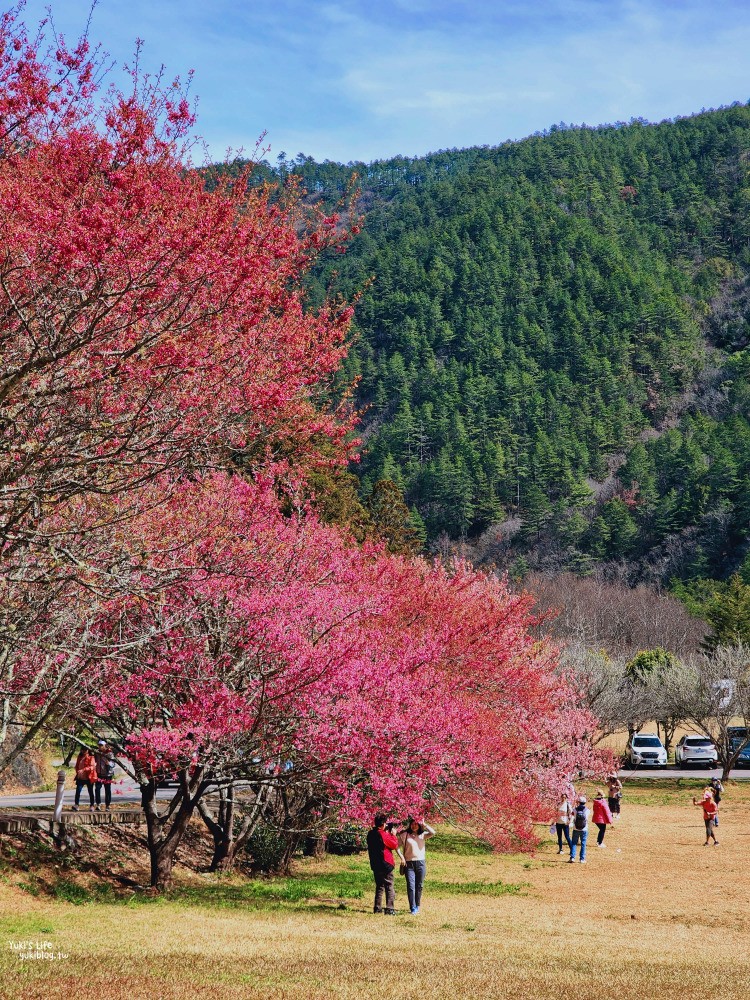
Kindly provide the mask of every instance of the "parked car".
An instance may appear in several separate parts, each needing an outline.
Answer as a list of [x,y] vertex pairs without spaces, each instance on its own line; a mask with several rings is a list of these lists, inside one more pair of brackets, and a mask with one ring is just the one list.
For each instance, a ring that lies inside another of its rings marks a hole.
[[675,749],[675,763],[679,765],[688,766],[692,765],[712,767],[716,765],[718,758],[717,751],[712,741],[705,737],[697,735],[685,735],[679,741]]
[[626,750],[626,754],[631,766],[642,766],[667,767],[667,753],[660,739],[656,734],[644,733],[636,733],[629,742]]
[[750,767],[750,742],[748,742],[748,729],[745,727],[728,727],[727,734],[731,751],[735,750],[744,743],[747,743],[741,750],[735,763],[736,767]]

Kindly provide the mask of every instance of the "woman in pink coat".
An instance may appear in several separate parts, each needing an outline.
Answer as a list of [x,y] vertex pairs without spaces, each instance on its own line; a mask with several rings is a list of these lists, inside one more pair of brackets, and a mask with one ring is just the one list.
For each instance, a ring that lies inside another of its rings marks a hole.
[[606,798],[601,790],[598,790],[595,798],[593,802],[593,812],[592,819],[594,823],[598,828],[597,843],[598,848],[605,848],[604,839],[607,827],[612,824],[613,820],[612,815]]

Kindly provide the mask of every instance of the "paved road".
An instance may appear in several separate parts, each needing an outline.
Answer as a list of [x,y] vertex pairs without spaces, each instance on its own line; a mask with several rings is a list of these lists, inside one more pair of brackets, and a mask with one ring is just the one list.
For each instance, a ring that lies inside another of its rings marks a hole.
[[[707,782],[713,777],[721,777],[721,769],[691,768],[677,767],[671,765],[665,768],[643,767],[633,768],[623,768],[618,773],[622,780],[630,778],[648,778],[665,779],[688,778],[703,780]],[[750,769],[736,769],[730,772],[730,778],[734,780],[750,780]]]
[[[17,808],[50,807],[54,805],[55,792],[53,791],[16,795],[0,796],[0,808],[13,807]],[[141,795],[138,786],[129,779],[113,782],[112,795],[113,806],[119,803],[141,803]],[[64,809],[73,805],[75,791],[75,787],[65,787]],[[177,790],[170,788],[157,790],[157,799],[164,800],[170,800]],[[87,792],[84,788],[81,798],[82,803],[86,808],[88,804]]]
[[[683,778],[703,779],[707,782],[712,777],[721,777],[721,769],[691,768],[687,769],[670,766],[666,768],[652,768],[622,769],[618,772],[621,779],[638,778],[670,779]],[[54,804],[54,791],[0,796],[0,808],[51,808]],[[121,803],[126,804],[140,803],[141,797],[139,788],[131,779],[125,778],[114,783],[112,800],[114,805]],[[736,780],[750,780],[750,769],[738,769],[731,772],[730,777]],[[157,790],[157,800],[170,800],[175,793],[174,787]],[[66,787],[64,807],[68,808],[73,804],[74,788]],[[88,800],[84,789],[81,801],[86,806]]]

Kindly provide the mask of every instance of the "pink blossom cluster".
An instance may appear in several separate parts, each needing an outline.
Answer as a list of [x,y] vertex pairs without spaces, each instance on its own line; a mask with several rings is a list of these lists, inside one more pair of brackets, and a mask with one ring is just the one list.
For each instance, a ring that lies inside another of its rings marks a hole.
[[81,710],[121,736],[141,775],[161,778],[200,767],[207,774],[261,777],[289,771],[309,779],[344,819],[363,821],[380,804],[403,811],[429,812],[481,826],[485,837],[498,844],[531,844],[532,822],[575,770],[603,767],[587,739],[595,723],[554,672],[555,649],[531,637],[531,598],[510,594],[503,582],[460,564],[449,566],[392,556],[373,546],[358,547],[307,511],[283,517],[273,483],[215,474],[183,485],[158,514],[130,527],[144,531],[144,545],[159,537],[163,561],[179,561],[180,577],[154,601],[112,600],[98,623],[102,648],[115,650],[89,669],[91,696]]
[[[393,556],[320,521],[304,489],[311,468],[345,462],[355,447],[347,403],[330,410],[326,390],[344,355],[352,306],[332,300],[313,310],[306,301],[303,278],[320,252],[344,245],[336,217],[313,212],[298,195],[251,185],[245,168],[212,175],[196,170],[186,156],[194,117],[179,88],[133,74],[133,89],[101,91],[102,58],[86,43],[42,52],[10,14],[0,19],[0,363],[0,599],[0,634],[5,652],[0,668],[0,769],[10,760],[4,733],[14,723],[31,739],[40,731],[75,725],[100,728],[125,749],[143,790],[156,885],[165,878],[159,851],[169,863],[194,809],[211,782],[249,781],[255,789],[296,784],[332,815],[362,822],[375,807],[425,813],[470,823],[494,844],[531,845],[533,820],[576,769],[598,769],[609,762],[589,746],[595,721],[555,672],[555,649],[534,637],[531,600],[467,566]],[[154,799],[155,782],[170,775],[181,780],[174,804],[161,816]]]

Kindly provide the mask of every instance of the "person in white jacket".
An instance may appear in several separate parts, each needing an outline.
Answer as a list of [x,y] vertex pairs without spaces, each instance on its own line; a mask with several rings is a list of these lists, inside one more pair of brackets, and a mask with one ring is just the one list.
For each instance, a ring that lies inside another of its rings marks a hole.
[[569,862],[573,864],[576,860],[577,849],[579,842],[581,847],[580,856],[580,863],[586,863],[586,849],[588,833],[588,825],[591,818],[591,811],[587,808],[586,801],[586,796],[580,794],[573,814],[573,829],[571,839],[571,852]]
[[556,815],[555,826],[558,844],[558,854],[563,854],[563,835],[569,850],[571,846],[570,833],[570,825],[573,819],[573,808],[566,792],[562,794],[556,808]]
[[400,832],[399,839],[405,862],[405,874],[407,885],[407,892],[411,915],[419,914],[423,887],[426,871],[426,855],[425,844],[426,840],[434,836],[435,832],[431,827],[422,821],[409,817],[405,829]]

